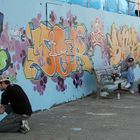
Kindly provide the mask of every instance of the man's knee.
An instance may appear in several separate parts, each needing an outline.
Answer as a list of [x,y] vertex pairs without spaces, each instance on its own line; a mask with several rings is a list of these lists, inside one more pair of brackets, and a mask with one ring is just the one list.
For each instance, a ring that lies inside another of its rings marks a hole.
[[3,123],[0,122],[0,132],[15,132],[19,131],[20,127],[20,123],[7,124]]

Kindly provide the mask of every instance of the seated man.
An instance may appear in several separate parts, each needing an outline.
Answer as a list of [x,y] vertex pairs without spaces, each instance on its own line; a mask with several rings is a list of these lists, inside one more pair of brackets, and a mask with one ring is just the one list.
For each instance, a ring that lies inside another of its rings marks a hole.
[[122,60],[121,67],[121,75],[122,77],[127,79],[127,83],[125,87],[125,88],[130,90],[130,93],[134,94],[133,85],[134,87],[134,78],[135,80],[134,74],[134,70],[133,72],[134,66],[134,61],[133,57],[129,54],[123,62]]
[[1,97],[0,114],[3,114],[5,111],[7,114],[0,122],[0,132],[19,132],[17,131],[24,133],[28,132],[30,129],[28,125],[28,123],[27,119],[31,116],[32,112],[32,110],[31,105],[27,96],[23,90],[19,85],[11,84],[10,85],[10,81],[8,77],[3,76],[1,77],[0,78],[0,90],[4,92],[2,93]]

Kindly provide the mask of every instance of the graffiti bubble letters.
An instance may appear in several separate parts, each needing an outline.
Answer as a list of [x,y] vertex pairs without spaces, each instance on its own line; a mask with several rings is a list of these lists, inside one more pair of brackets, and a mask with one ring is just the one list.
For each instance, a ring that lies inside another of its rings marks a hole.
[[[27,32],[28,37],[32,36],[32,40],[34,45],[34,48],[28,48],[28,54],[27,60],[25,63],[24,71],[25,71],[26,78],[35,78],[38,70],[39,68],[46,74],[50,76],[52,76],[57,73],[59,75],[62,77],[68,76],[71,70],[71,57],[70,52],[68,52],[71,45],[71,41],[67,40],[65,40],[65,30],[57,26],[54,26],[52,31],[49,27],[48,27],[41,23],[39,27],[33,30],[30,29],[30,32]],[[33,64],[37,64],[33,66],[37,66],[38,68],[30,66]],[[27,31],[29,31],[28,28]]]
[[139,63],[140,60],[139,59],[140,54],[139,47],[140,49],[140,44],[138,43],[137,34],[137,33],[134,28],[129,28],[126,26],[121,27],[119,30],[116,27],[114,23],[113,23],[111,27],[111,29],[110,33],[107,34],[107,39],[110,50],[110,64],[115,64],[113,65],[119,64],[122,60],[126,58],[126,57],[129,53],[133,53],[132,54],[134,58],[136,63]]
[[70,73],[76,71],[77,63],[76,64],[77,58],[80,58],[83,64],[83,69],[85,70],[89,70],[92,64],[91,63],[88,56],[84,55],[86,51],[86,47],[85,43],[82,39],[84,36],[86,30],[85,30],[84,26],[80,25],[78,25],[76,29],[72,27],[68,29],[66,28],[62,28],[57,25],[52,26],[51,28],[47,26],[40,22],[40,26],[35,29],[33,29],[29,24],[26,29],[27,35],[32,41],[34,45],[33,47],[28,48],[28,55],[27,59],[25,63],[24,71],[25,71],[26,78],[30,78],[34,79],[37,74],[39,79],[39,71],[42,71],[49,76],[54,76],[66,77],[70,75]]

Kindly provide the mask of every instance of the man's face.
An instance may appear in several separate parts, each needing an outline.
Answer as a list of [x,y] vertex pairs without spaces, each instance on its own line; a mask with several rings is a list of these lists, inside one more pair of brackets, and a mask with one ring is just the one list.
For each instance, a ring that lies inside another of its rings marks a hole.
[[0,82],[0,90],[3,91],[4,90],[3,86],[3,82]]
[[129,66],[133,64],[133,62],[131,62],[127,61],[127,63]]

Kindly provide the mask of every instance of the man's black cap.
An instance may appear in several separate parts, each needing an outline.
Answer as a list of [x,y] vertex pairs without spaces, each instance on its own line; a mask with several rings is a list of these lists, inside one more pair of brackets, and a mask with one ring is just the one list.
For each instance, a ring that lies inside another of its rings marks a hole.
[[135,61],[134,60],[133,58],[130,58],[126,61],[131,62]]

